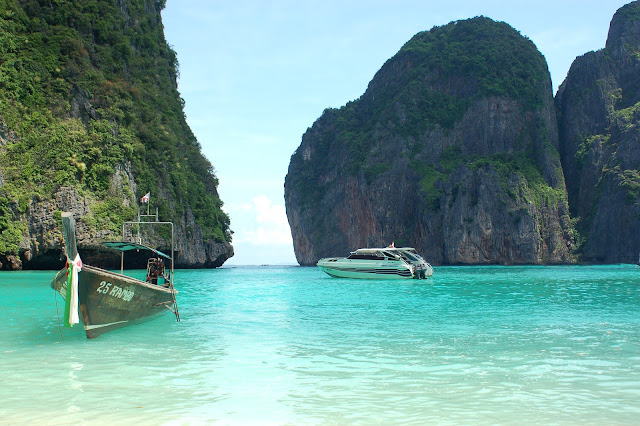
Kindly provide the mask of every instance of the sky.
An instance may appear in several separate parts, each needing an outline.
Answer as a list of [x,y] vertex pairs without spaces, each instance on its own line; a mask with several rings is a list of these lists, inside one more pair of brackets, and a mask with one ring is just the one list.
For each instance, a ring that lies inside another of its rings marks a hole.
[[178,89],[184,101],[187,122],[201,145],[203,153],[214,166],[224,210],[230,216],[235,255],[224,265],[296,264],[292,239],[285,211],[284,182],[291,156],[299,145],[303,134],[320,116],[325,108],[338,108],[360,97],[377,71],[415,34],[452,21],[482,16],[507,23],[534,42],[547,61],[555,93],[576,57],[604,47],[612,15],[628,0],[448,0],[168,0],[162,15],[167,43],[176,51],[179,63]]

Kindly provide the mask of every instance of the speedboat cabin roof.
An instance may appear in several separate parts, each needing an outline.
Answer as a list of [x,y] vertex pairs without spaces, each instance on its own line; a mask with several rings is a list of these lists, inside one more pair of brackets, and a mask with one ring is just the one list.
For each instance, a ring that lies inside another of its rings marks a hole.
[[384,248],[361,248],[351,253],[360,252],[370,252],[389,251],[415,251],[415,248],[409,247],[386,247]]

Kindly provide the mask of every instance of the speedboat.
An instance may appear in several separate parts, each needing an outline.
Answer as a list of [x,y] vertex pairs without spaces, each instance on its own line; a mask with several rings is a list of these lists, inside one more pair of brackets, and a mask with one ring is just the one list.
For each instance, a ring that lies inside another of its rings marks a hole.
[[353,252],[347,257],[337,257],[320,259],[317,264],[320,269],[331,276],[346,278],[392,279],[413,279],[427,278],[433,275],[433,267],[418,254],[414,248],[406,247],[400,248],[388,247],[386,248],[362,248]]

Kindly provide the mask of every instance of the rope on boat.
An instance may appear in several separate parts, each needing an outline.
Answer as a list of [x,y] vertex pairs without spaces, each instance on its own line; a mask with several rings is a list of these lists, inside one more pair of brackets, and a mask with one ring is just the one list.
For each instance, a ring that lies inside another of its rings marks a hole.
[[172,298],[174,305],[174,309],[176,310],[172,312],[175,314],[177,322],[180,322],[180,317],[179,313],[177,300],[175,296],[175,290],[173,286],[173,285],[172,281],[170,284]]
[[167,302],[161,302],[154,305],[155,306],[163,305],[164,306],[172,312],[176,317],[177,322],[180,322],[180,317],[179,313],[177,300],[175,296],[176,291],[171,281],[168,281],[168,285],[167,287],[171,292],[172,301],[174,306],[174,309],[168,306]]
[[158,306],[162,305],[163,306],[172,312],[177,317],[177,321],[180,321],[179,317],[179,313],[175,310],[170,307],[167,302],[162,302],[155,305],[153,306]]
[[177,300],[175,296],[175,290],[172,283],[169,283],[169,289],[171,290],[171,294],[172,300],[174,306],[174,310],[169,306],[167,302],[161,302],[155,305],[156,306],[162,305],[172,312],[176,317],[177,322],[180,322],[180,317],[178,307]]

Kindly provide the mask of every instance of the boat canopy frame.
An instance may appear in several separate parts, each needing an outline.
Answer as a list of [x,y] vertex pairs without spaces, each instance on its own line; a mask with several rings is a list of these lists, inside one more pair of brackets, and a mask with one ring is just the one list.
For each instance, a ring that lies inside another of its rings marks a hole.
[[101,243],[107,247],[121,252],[125,252],[133,250],[147,250],[152,252],[158,256],[163,257],[170,260],[171,256],[161,252],[155,249],[148,246],[133,242],[123,241],[109,241]]
[[[121,252],[121,266],[120,273],[123,274],[124,268],[124,252],[126,251],[142,249],[148,250],[157,255],[165,258],[171,261],[171,273],[169,283],[173,287],[174,265],[175,244],[174,233],[174,226],[173,222],[158,220],[158,210],[156,209],[156,214],[142,214],[138,210],[138,217],[136,221],[127,221],[122,224],[122,237],[123,241],[119,242],[108,242],[102,243],[106,246],[112,248]],[[125,241],[125,231],[127,226],[133,226],[136,225],[171,225],[171,254],[168,255],[157,250],[142,244],[139,226],[137,237],[138,242],[129,242]]]

